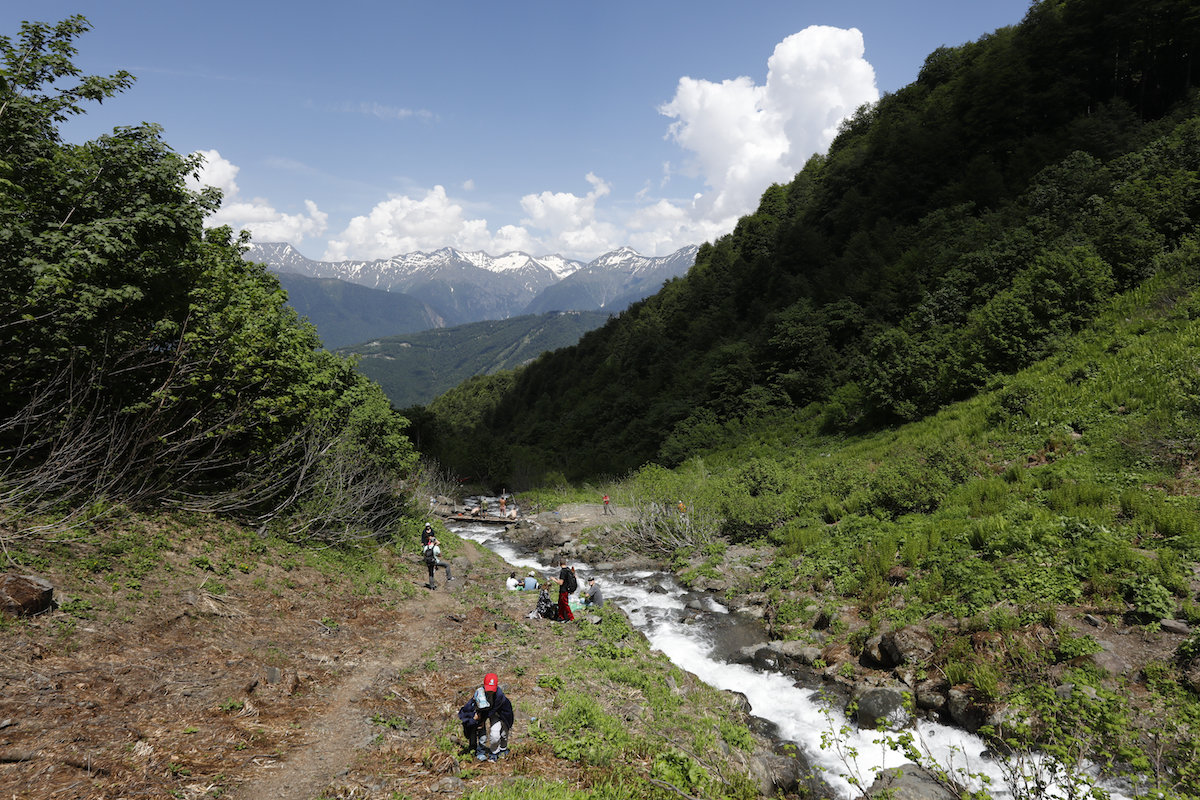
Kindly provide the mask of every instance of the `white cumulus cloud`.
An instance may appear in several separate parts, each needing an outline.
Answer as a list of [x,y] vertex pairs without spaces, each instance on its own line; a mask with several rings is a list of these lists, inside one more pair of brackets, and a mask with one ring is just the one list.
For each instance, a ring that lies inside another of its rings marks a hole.
[[592,188],[586,195],[579,196],[572,193],[547,191],[522,197],[521,206],[526,215],[520,224],[538,230],[542,252],[559,252],[572,256],[579,254],[597,255],[625,244],[622,231],[615,225],[599,218],[597,212],[597,202],[611,193],[611,185],[590,172],[584,177]]
[[[716,82],[688,77],[680,78],[674,98],[658,109],[673,120],[666,135],[690,153],[691,169],[702,178],[708,189],[687,208],[696,223],[709,222],[728,231],[737,217],[753,211],[763,191],[773,182],[790,181],[812,154],[824,151],[837,133],[839,123],[863,104],[879,100],[873,67],[863,58],[864,45],[860,30],[812,26],[779,42],[768,61],[766,83],[760,86],[746,76]],[[651,207],[646,213],[652,218],[660,212]]]
[[222,206],[205,221],[211,227],[228,225],[235,230],[249,230],[257,241],[284,241],[299,245],[307,237],[319,236],[326,231],[328,215],[320,210],[314,201],[304,200],[306,213],[290,214],[279,211],[263,198],[242,199],[236,179],[240,168],[221,156],[218,150],[197,151],[204,159],[196,180],[189,179],[192,188],[197,190],[202,186],[212,186],[223,191]]
[[[367,259],[384,258],[418,250],[430,250],[451,246],[466,250],[488,249],[494,245],[486,219],[470,219],[465,215],[463,205],[448,196],[444,187],[438,184],[421,196],[394,195],[376,205],[368,214],[354,217],[343,231],[330,241],[324,256],[324,260]],[[519,232],[509,229],[504,234],[507,239],[520,240]]]

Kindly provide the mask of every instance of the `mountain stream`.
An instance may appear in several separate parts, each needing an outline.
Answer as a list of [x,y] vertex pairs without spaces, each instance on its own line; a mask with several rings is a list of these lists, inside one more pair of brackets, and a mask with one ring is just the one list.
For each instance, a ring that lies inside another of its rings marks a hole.
[[[797,684],[793,678],[731,661],[731,655],[744,646],[767,641],[760,621],[732,612],[709,595],[688,592],[667,573],[640,571],[629,572],[581,570],[581,582],[593,575],[601,585],[606,602],[616,603],[654,647],[676,664],[716,688],[744,694],[754,715],[775,724],[779,739],[797,744],[809,762],[841,798],[860,796],[846,776],[857,778],[865,789],[871,785],[878,770],[900,766],[910,760],[886,745],[882,731],[861,730],[844,716],[841,708],[824,700],[818,691]],[[986,776],[989,791],[996,797],[1010,797],[1003,767],[983,740],[959,729],[920,719],[913,730],[915,740],[928,759],[978,789],[980,776]],[[543,564],[502,537],[504,530],[486,526],[452,524],[448,527],[460,536],[484,545],[513,565],[543,575],[557,575],[557,567]],[[1048,773],[1047,764],[1034,762],[1024,767]],[[1112,798],[1124,798],[1125,791],[1105,786]],[[1050,791],[1049,796],[1067,796],[1068,791]]]

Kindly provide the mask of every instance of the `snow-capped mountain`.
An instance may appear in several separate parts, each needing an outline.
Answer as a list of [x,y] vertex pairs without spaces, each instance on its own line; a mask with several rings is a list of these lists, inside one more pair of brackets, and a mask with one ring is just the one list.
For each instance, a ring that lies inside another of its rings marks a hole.
[[[369,261],[320,262],[305,258],[288,243],[254,243],[244,256],[249,260],[264,263],[277,272],[285,271],[316,278],[334,278],[372,288],[408,294],[436,309],[449,325],[555,310],[591,310],[603,308],[618,312],[632,301],[656,292],[664,279],[683,274],[694,262],[697,247],[687,247],[667,257],[646,257],[627,247],[603,255],[587,264],[557,255],[535,257],[517,251],[495,256],[482,252],[464,252],[448,247],[429,252],[417,252]],[[543,301],[541,296],[549,291],[551,295]]]
[[627,247],[602,255],[554,285],[546,288],[526,307],[525,313],[539,314],[555,310],[585,310],[608,309],[617,314],[632,303],[656,293],[664,281],[685,274],[695,262],[698,246],[687,246],[666,257],[645,257]]

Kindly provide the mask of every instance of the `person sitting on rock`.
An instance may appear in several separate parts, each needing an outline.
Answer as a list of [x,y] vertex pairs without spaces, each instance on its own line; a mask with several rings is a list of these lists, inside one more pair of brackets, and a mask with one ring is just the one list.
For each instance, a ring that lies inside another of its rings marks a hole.
[[596,582],[595,577],[589,577],[587,583],[587,588],[584,594],[583,601],[583,606],[588,607],[601,608],[604,604],[604,598],[600,586]]
[[540,587],[540,585],[535,572],[531,571],[524,579],[523,589],[527,591],[537,591]]
[[508,754],[508,737],[514,722],[514,716],[512,704],[498,684],[498,676],[494,673],[489,673],[484,676],[482,685],[476,688],[470,700],[460,708],[458,714],[469,751],[473,751],[478,761],[495,761]]

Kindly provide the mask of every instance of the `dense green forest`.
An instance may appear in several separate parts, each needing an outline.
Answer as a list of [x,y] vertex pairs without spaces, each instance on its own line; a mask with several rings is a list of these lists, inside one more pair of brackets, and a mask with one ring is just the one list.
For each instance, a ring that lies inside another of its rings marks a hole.
[[406,409],[406,414],[421,415],[423,411],[420,407],[471,377],[518,368],[544,352],[568,346],[578,341],[582,334],[603,324],[611,315],[603,311],[566,311],[488,320],[445,328],[430,329],[404,335],[391,335],[336,349],[340,355],[356,357],[358,370],[379,384],[394,405]]
[[732,233],[702,247],[692,271],[571,347],[548,355],[513,376],[463,386],[457,396],[432,405],[420,438],[445,464],[507,484],[548,471],[572,478],[625,472],[650,460],[675,465],[770,415],[819,403],[826,431],[865,431],[921,417],[1055,351],[1114,295],[1142,282],[1193,233],[1200,193],[1195,58],[1200,35],[1200,8],[1177,0],[1130,4],[1107,0],[1047,0],[1032,5],[1024,21],[967,44],[930,53],[916,81],[849,118],[826,154],[813,157],[791,183],[767,188],[756,213],[742,219]]
[[90,25],[78,15],[57,24],[23,23],[18,38],[0,37],[0,375],[0,503],[29,511],[97,508],[106,504],[161,505],[220,511],[308,536],[335,536],[391,529],[405,507],[396,489],[416,458],[399,416],[379,388],[323,348],[312,326],[297,319],[275,277],[241,258],[244,242],[223,228],[204,230],[202,221],[220,202],[219,192],[189,190],[186,179],[200,166],[196,157],[175,154],[152,123],[126,127],[79,145],[62,141],[59,124],[132,85],[134,78],[123,70],[109,77],[83,76],[74,64],[74,42]]

